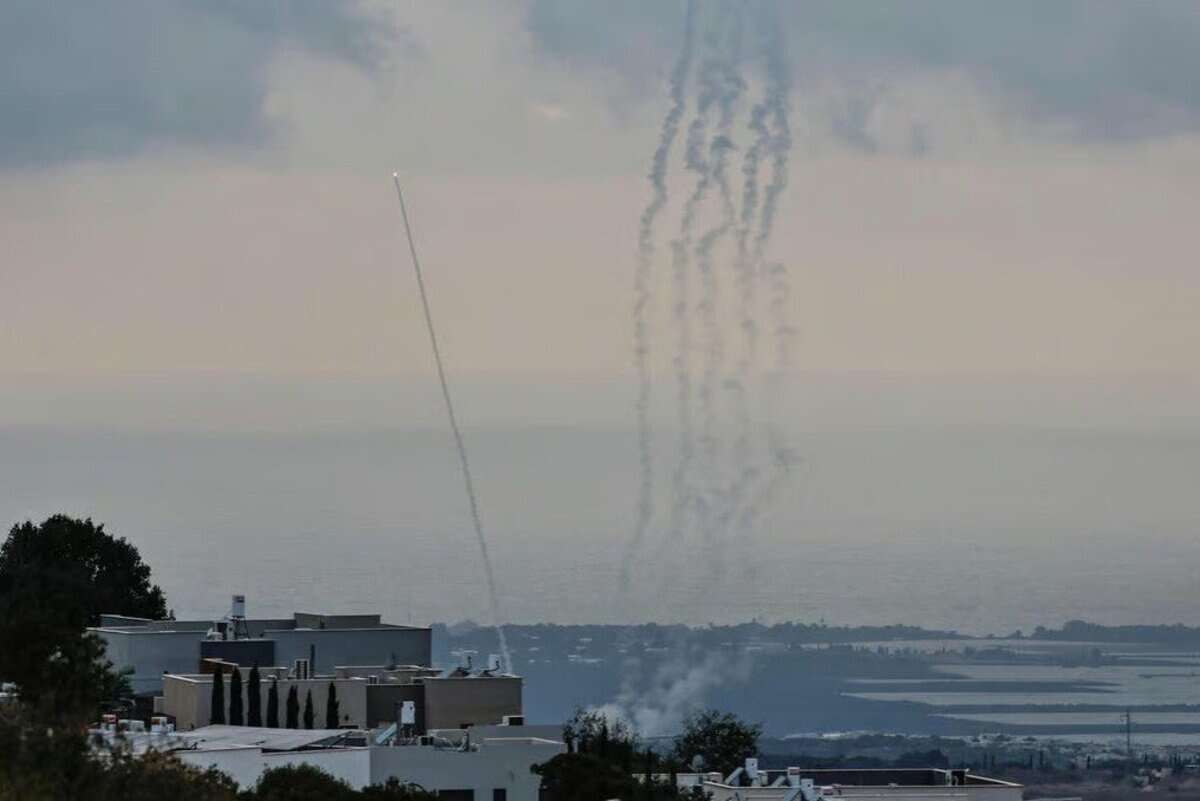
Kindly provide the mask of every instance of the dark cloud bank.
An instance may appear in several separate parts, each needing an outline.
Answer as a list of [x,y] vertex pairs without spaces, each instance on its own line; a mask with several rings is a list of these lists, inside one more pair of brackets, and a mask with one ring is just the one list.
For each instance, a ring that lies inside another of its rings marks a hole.
[[[264,114],[269,59],[281,46],[292,45],[350,64],[373,76],[413,42],[403,41],[402,28],[353,2],[201,0],[114,0],[105,3],[8,0],[0,6],[0,167],[37,167],[82,158],[128,157],[154,145],[246,149],[263,145],[279,133]],[[1200,4],[1190,0],[1055,0],[908,0],[902,3],[778,0],[798,93],[829,83],[842,88],[837,106],[804,109],[842,141],[866,151],[877,146],[867,122],[886,85],[906,75],[943,70],[968,76],[974,85],[1023,119],[1059,126],[1081,140],[1122,141],[1200,130]],[[557,68],[630,86],[620,102],[660,102],[667,69],[682,36],[682,3],[637,0],[532,0],[479,7],[479,25],[488,25],[490,13],[521,13],[537,56]],[[938,120],[914,120],[912,150],[924,151]],[[438,58],[452,58],[453,31],[445,33]],[[750,14],[762,12],[765,0],[748,0]],[[700,6],[711,17],[716,0]]]

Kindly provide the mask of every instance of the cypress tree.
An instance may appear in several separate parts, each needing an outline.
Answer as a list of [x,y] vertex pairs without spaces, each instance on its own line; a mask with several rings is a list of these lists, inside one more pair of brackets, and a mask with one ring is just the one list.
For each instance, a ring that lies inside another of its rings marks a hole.
[[279,706],[278,683],[277,679],[273,678],[268,692],[266,718],[266,726],[272,728],[279,728]]
[[249,672],[247,688],[247,725],[253,727],[262,727],[261,703],[261,682],[257,664],[254,664]]
[[289,689],[286,704],[286,727],[292,729],[299,729],[299,707],[297,687],[293,684]]
[[314,712],[311,689],[307,690],[303,716],[304,728],[311,730],[314,726]]
[[235,726],[244,726],[242,684],[240,668],[235,667],[232,672],[229,690],[230,697],[229,702],[229,724]]
[[326,707],[325,724],[325,729],[335,729],[339,727],[340,712],[335,683],[330,681]]
[[223,672],[219,667],[213,676],[213,684],[211,697],[210,716],[210,724],[216,725],[225,723],[225,698]]

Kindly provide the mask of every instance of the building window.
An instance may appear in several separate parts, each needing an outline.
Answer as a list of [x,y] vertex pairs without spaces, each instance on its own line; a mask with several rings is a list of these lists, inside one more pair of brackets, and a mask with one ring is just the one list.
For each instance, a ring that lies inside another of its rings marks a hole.
[[437,795],[440,801],[474,801],[474,791],[471,789],[445,789],[437,791]]
[[492,801],[507,801],[507,792],[506,788],[494,788],[492,794]]

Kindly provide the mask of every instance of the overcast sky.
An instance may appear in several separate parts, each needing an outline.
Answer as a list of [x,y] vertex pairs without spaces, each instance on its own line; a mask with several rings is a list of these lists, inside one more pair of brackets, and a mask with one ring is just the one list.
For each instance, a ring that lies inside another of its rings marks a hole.
[[[29,421],[57,386],[107,388],[129,376],[262,375],[296,379],[348,375],[365,380],[428,374],[430,364],[389,180],[394,169],[404,177],[451,368],[466,381],[535,375],[546,382],[598,382],[632,375],[631,302],[637,219],[650,194],[646,174],[668,102],[666,82],[684,31],[682,3],[573,0],[363,3],[124,0],[103,4],[8,0],[0,10],[0,370],[9,400],[31,387],[0,421]],[[793,160],[770,256],[792,269],[797,371],[886,374],[903,380],[1097,381],[1107,387],[1144,384],[1169,393],[1200,379],[1200,274],[1195,261],[1196,200],[1200,186],[1200,6],[1193,2],[920,1],[888,4],[831,1],[780,4],[792,78]],[[152,416],[160,396],[121,419]],[[1139,401],[1124,411],[1157,415],[1160,407]]]

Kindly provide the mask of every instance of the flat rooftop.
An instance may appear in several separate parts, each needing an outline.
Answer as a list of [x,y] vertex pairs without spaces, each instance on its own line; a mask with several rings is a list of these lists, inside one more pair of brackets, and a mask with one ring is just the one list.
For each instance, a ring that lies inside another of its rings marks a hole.
[[[428,627],[392,624],[383,622],[380,614],[332,614],[297,612],[290,618],[248,618],[244,621],[250,639],[269,638],[270,632],[296,630],[375,630],[379,629],[429,631]],[[201,620],[154,620],[117,615],[102,614],[100,625],[92,630],[110,633],[140,634],[159,633],[193,633],[203,636],[217,622],[226,621],[224,617]]]
[[[963,770],[949,770],[934,768],[829,769],[810,769],[800,768],[800,777],[812,779],[815,784],[821,786],[838,785],[844,787],[945,787],[951,785],[951,775],[956,780],[958,785],[1012,787],[1020,786],[1007,781],[975,775]],[[786,775],[786,770],[764,770],[769,776]]]

